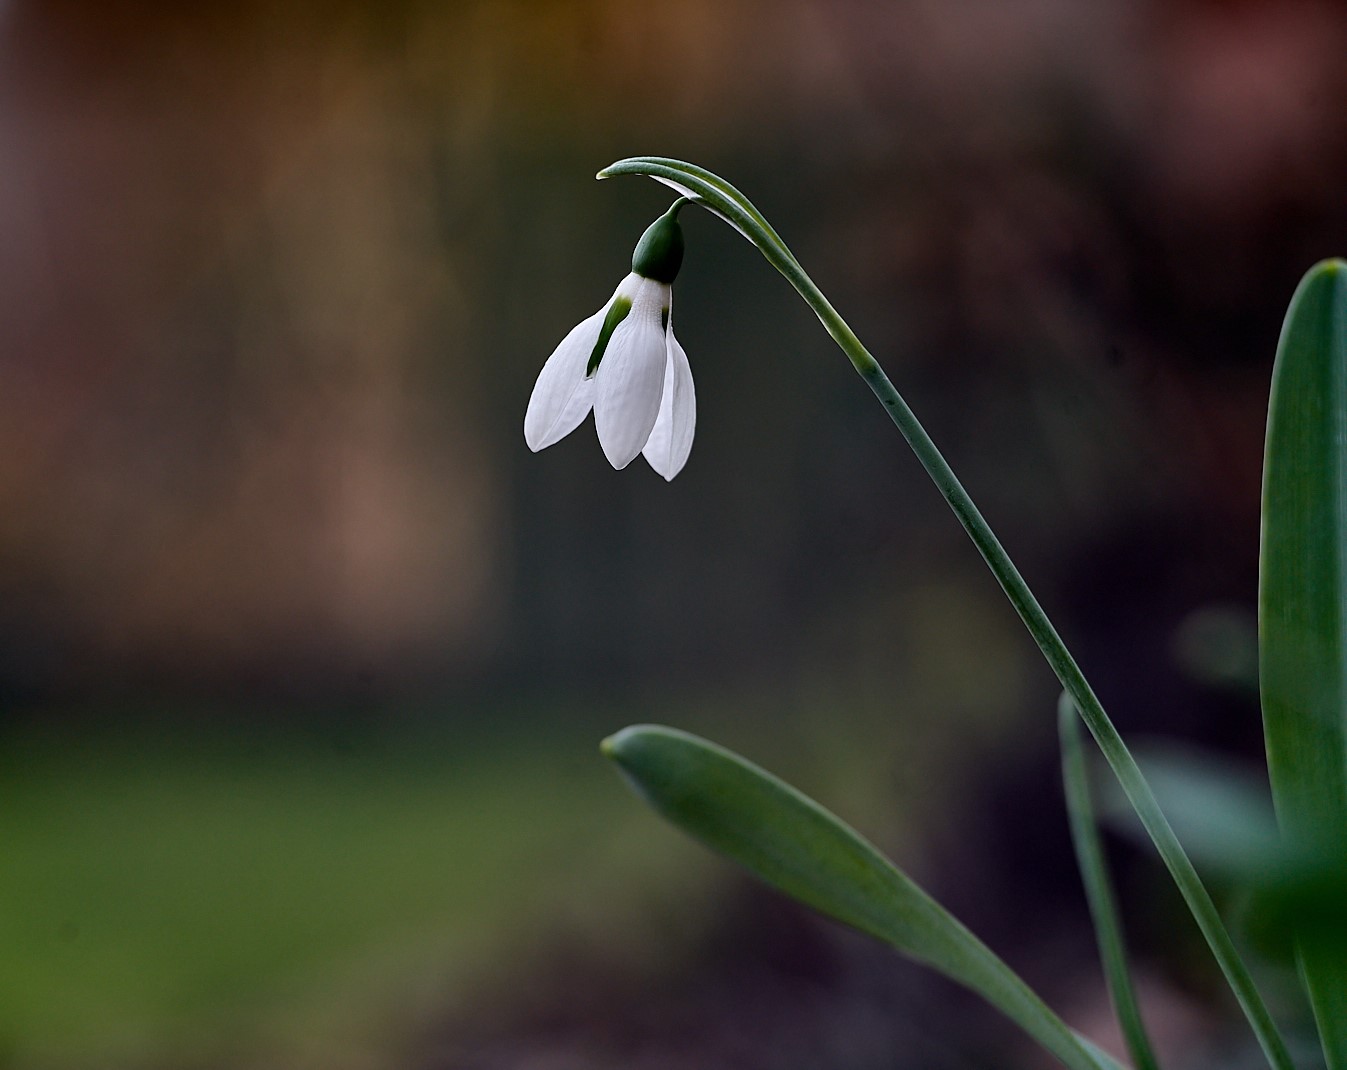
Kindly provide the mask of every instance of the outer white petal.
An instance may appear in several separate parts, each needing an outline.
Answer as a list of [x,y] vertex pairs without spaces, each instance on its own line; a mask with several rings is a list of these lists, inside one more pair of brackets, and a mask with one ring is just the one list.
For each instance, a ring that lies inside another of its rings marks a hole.
[[596,429],[605,455],[614,468],[623,469],[639,454],[649,438],[659,412],[667,358],[666,333],[663,316],[670,303],[668,285],[630,275],[618,289],[632,299],[632,310],[615,330],[594,379],[598,385],[594,405]]
[[696,417],[695,391],[689,362],[683,347],[677,342],[670,323],[667,339],[667,359],[660,410],[649,438],[642,452],[653,469],[668,481],[672,480],[686,464],[693,442]]
[[570,433],[585,419],[594,403],[595,382],[585,377],[587,363],[598,339],[607,311],[607,305],[579,324],[568,333],[545,363],[535,384],[524,418],[524,437],[529,448],[535,452],[553,444]]

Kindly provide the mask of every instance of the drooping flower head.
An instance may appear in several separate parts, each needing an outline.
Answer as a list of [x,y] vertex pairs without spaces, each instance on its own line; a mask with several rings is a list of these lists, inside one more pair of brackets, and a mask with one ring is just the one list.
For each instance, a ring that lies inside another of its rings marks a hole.
[[688,198],[681,198],[642,235],[633,255],[632,270],[601,309],[571,330],[544,364],[534,387],[524,419],[524,439],[535,453],[567,436],[593,409],[596,429],[603,452],[615,469],[623,469],[640,453],[665,480],[672,480],[688,460],[695,428],[695,394],[688,358],[672,333],[671,287],[681,265],[684,247],[677,214]]

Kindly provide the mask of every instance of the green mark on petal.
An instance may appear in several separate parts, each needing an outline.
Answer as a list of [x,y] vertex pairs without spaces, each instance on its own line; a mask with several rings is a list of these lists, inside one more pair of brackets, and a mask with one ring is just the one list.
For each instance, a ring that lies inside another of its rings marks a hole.
[[617,296],[611,301],[597,341],[590,356],[586,371],[586,378],[591,377],[596,371],[602,359],[614,331],[630,312],[632,307],[631,300],[623,296]]

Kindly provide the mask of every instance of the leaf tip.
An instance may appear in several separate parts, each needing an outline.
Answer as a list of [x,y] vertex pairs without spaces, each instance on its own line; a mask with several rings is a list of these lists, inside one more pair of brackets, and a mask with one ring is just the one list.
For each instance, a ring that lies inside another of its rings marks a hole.
[[603,739],[599,747],[601,755],[621,767],[628,763],[639,748],[642,740],[659,731],[658,726],[648,725],[630,725]]
[[1331,257],[1318,262],[1307,272],[1307,277],[1321,277],[1332,279],[1347,271],[1347,260],[1337,257]]
[[595,176],[597,180],[602,180],[616,176],[628,172],[621,169],[639,159],[635,157],[628,157],[616,161],[599,170]]

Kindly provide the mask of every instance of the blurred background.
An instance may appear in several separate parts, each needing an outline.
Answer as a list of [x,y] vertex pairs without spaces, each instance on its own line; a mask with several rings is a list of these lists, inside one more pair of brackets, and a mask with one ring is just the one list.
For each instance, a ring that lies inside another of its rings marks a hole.
[[[1329,0],[901,0],[891,3],[344,0],[210,5],[9,0],[0,3],[0,1047],[2,1067],[836,1068],[1046,1065],[975,999],[760,890],[650,817],[596,755],[600,736],[630,721],[661,720],[712,735],[791,777],[885,845],[1082,1029],[1113,1043],[1056,783],[1055,682],[925,475],[812,315],[750,246],[709,214],[687,213],[676,325],[697,379],[699,426],[690,464],[669,486],[640,462],[617,474],[604,462],[590,424],[536,457],[519,430],[533,379],[560,337],[607,299],[668,193],[646,180],[592,181],[595,170],[628,154],[671,154],[722,172],[752,197],[902,389],[998,531],[1129,738],[1158,734],[1256,764],[1262,738],[1251,670],[1262,426],[1279,319],[1303,270],[1347,248],[1347,9]],[[1181,1065],[1240,1065],[1251,1047],[1181,906],[1145,849],[1111,840],[1154,1031]],[[1298,1019],[1283,973],[1267,967],[1277,1012]]]

